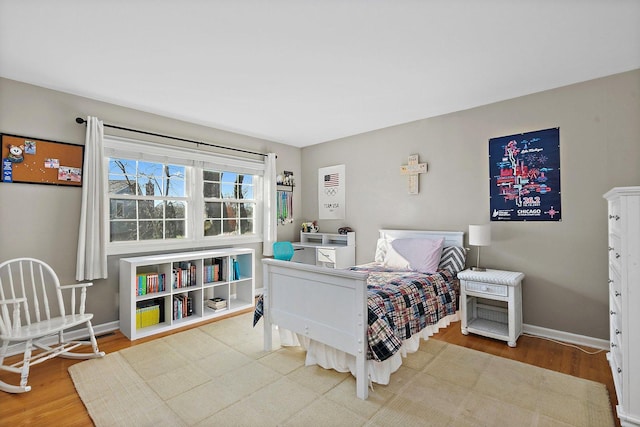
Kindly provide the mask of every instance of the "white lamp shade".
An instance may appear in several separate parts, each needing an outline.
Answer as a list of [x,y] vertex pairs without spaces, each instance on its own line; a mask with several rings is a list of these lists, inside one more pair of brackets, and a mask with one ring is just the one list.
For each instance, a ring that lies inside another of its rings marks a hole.
[[478,246],[486,246],[490,245],[491,241],[491,231],[490,224],[483,224],[481,225],[469,225],[469,245]]

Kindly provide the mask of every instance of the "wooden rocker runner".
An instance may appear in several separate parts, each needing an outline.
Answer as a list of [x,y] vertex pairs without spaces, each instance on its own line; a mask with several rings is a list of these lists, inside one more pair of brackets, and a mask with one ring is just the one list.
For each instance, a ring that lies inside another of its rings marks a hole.
[[[21,375],[19,385],[12,385],[0,380],[0,390],[11,393],[21,393],[30,391],[31,386],[27,385],[30,366],[37,364],[58,356],[66,358],[83,359],[103,357],[105,353],[99,351],[91,323],[94,314],[85,313],[86,290],[93,283],[84,283],[61,286],[58,277],[52,268],[42,261],[31,258],[18,258],[0,263],[0,339],[2,343],[0,350],[0,369]],[[87,329],[89,341],[64,341],[63,332],[76,328],[82,325]],[[22,360],[10,365],[4,364],[10,350],[20,349],[23,354]],[[77,353],[71,351],[83,345],[91,345],[92,351],[87,353]],[[49,303],[49,298],[53,299],[55,294],[55,302]]]

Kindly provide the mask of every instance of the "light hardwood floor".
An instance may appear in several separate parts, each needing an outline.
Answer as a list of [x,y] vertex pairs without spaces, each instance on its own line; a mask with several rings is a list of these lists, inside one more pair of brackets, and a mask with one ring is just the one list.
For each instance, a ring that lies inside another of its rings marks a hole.
[[[69,366],[80,361],[57,358],[32,367],[29,379],[32,391],[22,394],[11,394],[0,392],[0,426],[91,426],[92,422],[82,402],[76,392],[67,370]],[[573,348],[538,338],[523,336],[519,338],[516,348],[510,348],[504,342],[473,335],[465,336],[460,333],[460,322],[455,322],[432,338],[477,350],[606,384],[609,391],[614,415],[616,402],[613,382],[604,351],[594,355],[589,355]],[[119,332],[99,337],[98,341],[101,350],[109,353],[148,341],[157,337],[143,339],[132,342]],[[0,379],[14,382],[17,375],[1,372]]]

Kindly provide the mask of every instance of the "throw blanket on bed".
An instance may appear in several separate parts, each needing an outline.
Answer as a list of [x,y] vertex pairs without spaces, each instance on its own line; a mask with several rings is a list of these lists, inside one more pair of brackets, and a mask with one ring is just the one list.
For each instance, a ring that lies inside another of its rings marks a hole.
[[[445,316],[455,314],[457,309],[457,290],[451,273],[447,270],[440,270],[434,274],[426,274],[407,271],[403,272],[393,271],[373,263],[350,268],[351,270],[369,272],[367,283],[368,291],[368,358],[379,361],[386,360],[399,350],[403,341],[418,333],[427,326],[435,324]],[[255,307],[253,325],[255,326],[263,314],[263,297],[260,296]]]
[[387,269],[379,265],[366,265],[351,268],[352,270],[369,272],[368,281],[368,342],[369,346],[368,357],[378,361],[386,360],[399,350],[403,341],[418,333],[427,326],[435,324],[445,316],[455,314],[457,307],[457,291],[453,284],[453,278],[449,270],[441,270],[434,274],[427,274],[412,272],[400,272]]

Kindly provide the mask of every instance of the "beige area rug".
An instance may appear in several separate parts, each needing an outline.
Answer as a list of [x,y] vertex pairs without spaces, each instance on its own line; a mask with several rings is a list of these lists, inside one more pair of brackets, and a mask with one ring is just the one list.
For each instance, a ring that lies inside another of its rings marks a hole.
[[613,417],[607,391],[604,385],[435,340],[424,341],[418,352],[409,355],[387,386],[375,385],[367,401],[355,397],[355,380],[351,375],[304,364],[305,353],[300,348],[281,348],[272,352],[262,352],[262,322],[254,330],[251,313],[210,324],[128,348],[100,359],[86,361],[70,366],[69,371],[79,394],[96,426],[364,426],[613,426]]

